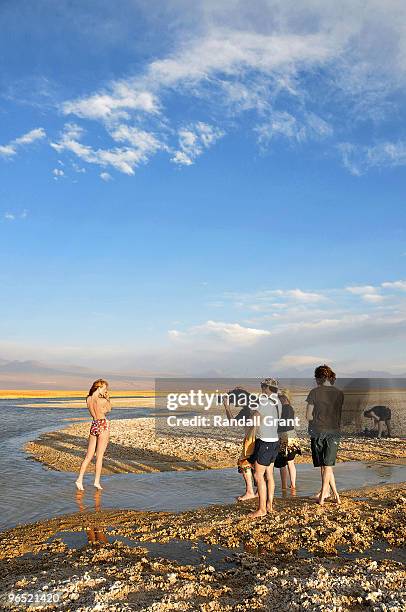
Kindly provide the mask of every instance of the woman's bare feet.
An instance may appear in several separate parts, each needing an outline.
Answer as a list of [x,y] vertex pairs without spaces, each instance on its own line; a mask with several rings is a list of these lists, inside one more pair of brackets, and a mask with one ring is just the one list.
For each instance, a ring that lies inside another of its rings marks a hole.
[[237,501],[244,501],[256,498],[258,497],[258,494],[256,493],[245,493],[244,495],[240,496],[237,497]]
[[265,510],[265,512],[258,510],[256,511],[251,513],[247,516],[251,519],[262,518],[266,516],[267,512]]
[[84,488],[82,482],[77,480],[76,482],[75,480],[75,484],[78,490],[80,491],[84,491]]
[[274,509],[272,504],[267,504],[266,508],[267,512],[267,513],[271,513],[275,510]]
[[341,500],[338,494],[338,492],[334,497],[334,501],[337,505],[341,505]]
[[103,490],[103,487],[99,484],[101,483],[96,483],[95,481],[94,486],[94,487],[98,489],[99,490]]

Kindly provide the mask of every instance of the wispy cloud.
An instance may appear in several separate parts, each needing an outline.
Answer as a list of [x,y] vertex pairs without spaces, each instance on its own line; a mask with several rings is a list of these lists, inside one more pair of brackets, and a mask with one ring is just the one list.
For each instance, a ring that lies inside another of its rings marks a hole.
[[[238,129],[238,117],[249,110],[253,114],[253,131],[262,148],[273,147],[276,139],[281,138],[291,143],[302,144],[312,140],[323,142],[341,155],[344,164],[351,173],[358,175],[373,167],[403,165],[406,159],[405,141],[352,144],[351,139],[337,144],[337,135],[352,131],[342,116],[351,117],[351,126],[370,118],[376,125],[397,111],[392,95],[406,87],[406,7],[400,0],[389,0],[384,6],[376,0],[371,0],[369,12],[347,0],[338,7],[332,3],[316,1],[297,8],[297,4],[290,1],[266,0],[248,11],[236,0],[227,0],[227,10],[212,3],[188,5],[187,36],[173,6],[168,14],[173,17],[176,34],[169,53],[146,64],[139,71],[83,96],[61,103],[62,114],[81,120],[100,122],[113,142],[125,142],[129,148],[92,149],[88,144],[64,144],[64,149],[90,163],[108,165],[130,175],[141,159],[144,163],[158,150],[169,151],[171,161],[180,165],[191,165],[199,155],[232,129]],[[192,117],[196,100],[201,116],[186,125],[179,125],[167,110],[174,98],[180,98]],[[377,31],[381,42],[379,54],[374,43]],[[171,142],[173,135],[178,137],[178,146]],[[314,96],[314,81],[317,75],[317,90]]]
[[[209,367],[218,367],[221,363],[224,372],[247,371],[270,368],[287,372],[312,368],[320,362],[341,359],[341,371],[349,371],[349,361],[359,370],[370,368],[385,369],[384,364],[388,357],[389,346],[394,342],[403,342],[406,337],[406,303],[403,293],[406,289],[406,280],[382,281],[375,285],[356,285],[312,291],[277,289],[244,294],[228,294],[220,296],[223,301],[223,318],[227,312],[227,319],[207,321],[184,329],[180,326],[169,332],[177,357],[182,353],[184,361]],[[309,299],[301,300],[302,294],[322,296],[323,300]],[[274,302],[283,294],[284,303]],[[256,318],[248,319],[246,315],[253,312]],[[402,365],[399,361],[397,372],[402,372]],[[372,348],[376,343],[378,348],[375,353]]]
[[174,154],[171,161],[177,164],[184,165],[191,165],[198,156],[202,154],[203,150],[207,149],[211,146],[220,138],[224,135],[224,131],[202,122],[199,122],[186,128],[181,128],[178,133],[179,137],[179,149]]
[[344,165],[353,175],[359,176],[363,174],[373,167],[381,168],[382,167],[394,167],[406,165],[406,142],[400,141],[396,142],[383,142],[370,146],[361,146],[350,143],[341,143],[338,148],[341,153]]
[[[249,130],[262,149],[280,146],[281,139],[295,146],[314,141],[336,155],[353,175],[359,175],[373,168],[403,166],[406,162],[406,137],[402,133],[396,141],[381,139],[382,130],[373,130],[402,112],[402,96],[406,88],[406,5],[400,0],[370,0],[366,12],[363,4],[345,0],[338,4],[316,0],[299,6],[292,0],[268,0],[245,7],[239,0],[228,0],[224,3],[204,2],[171,4],[167,8],[170,36],[166,52],[146,62],[136,71],[58,104],[58,109],[66,121],[80,123],[74,136],[68,128],[60,139],[53,139],[53,148],[79,159],[85,164],[93,164],[131,175],[140,163],[146,163],[159,151],[165,151],[173,163],[188,166],[226,134],[239,129]],[[6,158],[15,155],[17,148],[45,135],[41,127],[0,147],[0,155]],[[358,141],[355,129],[367,120],[372,123],[362,142]],[[180,116],[173,108],[185,108]]]
[[74,115],[81,118],[108,121],[126,119],[130,117],[129,111],[141,111],[147,113],[158,113],[158,103],[156,98],[151,92],[140,90],[136,82],[131,80],[127,81],[123,80],[112,83],[109,91],[104,91],[96,93],[88,97],[80,98],[76,100],[67,101],[62,104],[62,110],[65,115]]
[[406,280],[398,280],[396,281],[391,281],[383,282],[382,285],[385,289],[398,289],[404,291],[406,291]]
[[20,212],[14,212],[8,211],[3,214],[3,219],[6,221],[13,222],[17,220],[25,220],[28,216],[28,211],[29,210],[25,209]]
[[312,113],[305,113],[303,117],[296,117],[285,111],[281,112],[272,112],[266,123],[259,125],[255,130],[258,136],[258,142],[263,145],[265,144],[269,145],[270,141],[278,137],[283,137],[291,141],[295,141],[299,143],[304,142],[310,139],[316,139],[325,138],[332,135],[333,131],[332,127],[323,119]]
[[65,171],[59,168],[54,168],[52,172],[53,175],[55,179],[61,178],[61,177],[65,176]]
[[230,323],[218,322],[210,320],[203,324],[194,326],[184,331],[174,330],[170,330],[168,333],[173,340],[182,341],[199,338],[200,342],[209,341],[209,342],[214,340],[217,345],[221,347],[218,342],[224,343],[224,348],[228,348],[230,344],[233,345],[249,345],[254,343],[260,338],[270,335],[270,331],[262,329],[252,328],[243,326],[238,323]]
[[136,142],[134,131],[125,130],[118,128],[113,134],[116,140],[132,139],[131,140],[133,146],[121,147],[117,147],[109,149],[94,149],[87,145],[84,145],[81,141],[84,131],[81,127],[75,124],[66,124],[59,140],[50,144],[59,153],[66,151],[73,153],[83,161],[92,164],[96,164],[103,167],[110,166],[128,175],[133,175],[136,167],[142,163],[145,163],[151,155],[155,153],[159,145],[154,137],[143,132]]
[[41,139],[45,138],[46,134],[44,128],[36,128],[32,130],[21,136],[16,138],[5,145],[0,145],[0,156],[6,157],[14,157],[17,153],[19,149],[29,145]]
[[379,288],[371,285],[364,286],[350,286],[345,289],[351,293],[360,297],[367,302],[373,302],[377,303],[382,301],[386,298],[379,293]]

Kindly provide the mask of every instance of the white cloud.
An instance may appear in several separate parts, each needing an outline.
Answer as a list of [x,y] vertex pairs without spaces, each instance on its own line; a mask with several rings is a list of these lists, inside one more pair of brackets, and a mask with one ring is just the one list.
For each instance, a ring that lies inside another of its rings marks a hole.
[[361,295],[376,293],[378,289],[377,287],[369,285],[365,285],[361,286],[352,286],[346,287],[347,291],[356,295]]
[[[266,0],[256,5],[244,6],[239,0],[229,0],[220,3],[206,2],[172,4],[168,7],[169,31],[175,33],[167,53],[149,62],[138,72],[61,105],[62,113],[81,119],[100,121],[115,141],[129,143],[131,150],[75,148],[78,155],[92,163],[111,165],[130,175],[139,162],[134,160],[134,149],[139,153],[146,147],[145,162],[150,158],[152,150],[164,149],[171,152],[171,162],[180,165],[191,165],[200,154],[227,132],[237,128],[239,114],[250,110],[254,129],[261,146],[272,146],[277,136],[296,143],[324,139],[329,144],[335,134],[351,133],[351,127],[370,118],[376,124],[398,110],[392,94],[405,90],[406,82],[406,5],[399,0],[369,0],[367,12],[363,4],[345,0],[340,3],[313,1],[300,6],[292,0]],[[398,142],[374,142],[358,147],[345,134],[339,148],[344,164],[352,174],[358,175],[373,167],[404,165],[406,161],[406,141],[400,137]],[[166,114],[174,96],[183,97],[182,106],[186,104],[190,125],[180,125]],[[218,125],[206,134],[198,129],[193,117],[194,102],[200,113],[206,112],[207,124]],[[166,140],[177,134],[180,143],[176,147]],[[9,145],[4,145],[3,155],[10,155]],[[140,143],[144,132],[149,142]],[[342,109],[350,121],[345,125]],[[317,92],[314,84],[317,77]]]
[[237,307],[247,307],[251,310],[256,311],[262,311],[272,309],[284,309],[289,307],[293,304],[304,305],[310,305],[319,303],[323,303],[329,299],[327,295],[322,292],[306,291],[298,288],[293,289],[273,289],[260,291],[248,294],[231,293],[226,296],[232,299]]
[[178,330],[170,330],[168,333],[171,338],[177,340],[193,340],[194,343],[199,338],[201,342],[210,341],[221,347],[218,343],[224,344],[226,349],[230,344],[235,345],[250,345],[262,338],[270,335],[270,331],[267,330],[245,327],[237,323],[230,323],[218,322],[209,320],[204,324],[192,327],[186,331],[182,332]]
[[52,172],[55,178],[62,177],[66,174],[65,173],[63,170],[56,168],[54,168]]
[[312,113],[306,113],[302,118],[298,118],[285,111],[277,111],[272,113],[269,120],[256,128],[259,144],[267,144],[272,139],[279,136],[283,136],[289,140],[300,143],[310,139],[315,139],[324,138],[332,135],[333,131],[331,126],[323,119]]
[[62,110],[65,115],[73,114],[81,118],[110,121],[115,120],[128,119],[130,116],[128,111],[141,111],[147,113],[157,113],[159,109],[157,99],[151,92],[139,90],[136,82],[130,81],[119,81],[115,82],[111,85],[110,92],[104,92],[96,93],[90,96],[71,101],[66,101],[62,106]]
[[304,291],[300,289],[294,289],[282,291],[278,290],[277,294],[285,297],[289,297],[300,302],[319,302],[325,300],[325,296],[319,293],[315,292],[310,292]]
[[382,285],[385,289],[399,289],[403,291],[406,291],[406,281],[404,280],[396,280],[398,281],[388,282],[383,282]]
[[0,156],[7,157],[12,157],[16,155],[19,148],[29,145],[41,139],[45,138],[46,134],[44,128],[36,128],[23,135],[11,141],[6,145],[0,145]]
[[367,293],[362,296],[362,297],[365,301],[370,302],[377,303],[382,302],[385,298],[384,296],[374,293]]
[[352,294],[360,296],[364,300],[368,302],[376,303],[381,302],[385,299],[379,292],[379,287],[368,285],[363,286],[352,286],[346,287],[346,290]]
[[331,361],[331,358],[313,356],[309,355],[285,355],[278,360],[276,365],[283,368],[289,367],[290,368],[299,368],[309,366],[315,366],[315,364],[327,363]]
[[359,176],[363,174],[373,167],[394,167],[406,165],[406,142],[399,141],[395,143],[391,142],[382,142],[372,146],[362,146],[350,143],[341,143],[338,147],[341,153],[344,166],[355,176]]
[[177,164],[184,165],[191,165],[198,156],[202,154],[203,150],[207,149],[211,146],[220,138],[224,135],[224,131],[202,122],[198,122],[193,125],[179,130],[179,150],[175,151],[171,161]]
[[28,217],[28,209],[24,209],[20,212],[12,212],[8,211],[4,213],[3,218],[5,221],[9,221],[11,222],[15,221],[19,219],[24,220]]
[[102,172],[100,173],[100,177],[103,181],[107,182],[111,180],[112,180],[112,176],[107,172]]
[[[138,146],[122,147],[117,147],[110,149],[92,149],[91,147],[80,142],[80,140],[84,132],[82,128],[75,124],[66,124],[65,128],[61,135],[60,139],[56,142],[50,144],[57,152],[67,151],[75,155],[85,162],[106,167],[110,166],[128,175],[133,175],[135,168],[149,159],[149,156],[156,152],[157,148],[157,143],[153,137],[149,140],[145,137],[140,139]],[[124,136],[119,131],[115,137],[124,139]]]

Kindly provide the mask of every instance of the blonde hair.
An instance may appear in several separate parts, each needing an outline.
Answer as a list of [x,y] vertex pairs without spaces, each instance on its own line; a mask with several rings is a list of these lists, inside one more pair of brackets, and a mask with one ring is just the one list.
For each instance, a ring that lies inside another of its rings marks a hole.
[[90,389],[87,397],[88,397],[92,396],[97,389],[105,385],[108,387],[108,383],[106,380],[102,379],[97,379],[97,380],[93,382]]
[[289,389],[281,389],[279,393],[280,398],[281,397],[285,397],[287,399],[289,404],[291,405],[292,399],[292,395]]

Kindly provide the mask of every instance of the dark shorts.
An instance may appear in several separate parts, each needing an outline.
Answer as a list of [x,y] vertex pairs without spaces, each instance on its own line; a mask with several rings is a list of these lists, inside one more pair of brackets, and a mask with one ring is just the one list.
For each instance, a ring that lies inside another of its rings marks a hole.
[[321,433],[311,438],[311,446],[313,463],[314,467],[329,466],[334,466],[336,461],[337,452],[340,438],[339,434],[329,433]]
[[275,467],[278,468],[286,467],[289,460],[290,461],[291,461],[295,459],[296,455],[301,454],[301,452],[295,449],[291,449],[293,450],[288,450],[288,452],[287,453],[283,452],[279,453],[278,454],[275,461]]
[[256,462],[261,465],[265,466],[269,466],[270,464],[274,463],[279,451],[279,440],[274,442],[266,442],[260,439],[256,439],[254,451],[253,455],[249,459],[250,463],[254,464]]

